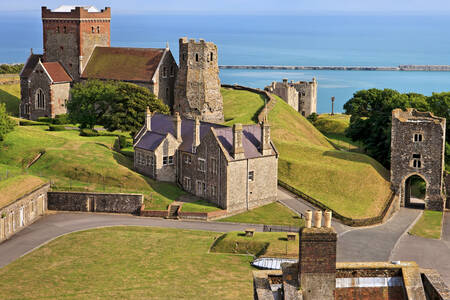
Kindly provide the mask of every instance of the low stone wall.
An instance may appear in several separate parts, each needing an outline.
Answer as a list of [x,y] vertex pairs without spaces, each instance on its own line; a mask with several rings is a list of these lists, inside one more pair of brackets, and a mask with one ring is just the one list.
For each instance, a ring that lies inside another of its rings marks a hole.
[[425,292],[429,300],[450,300],[450,290],[443,281],[439,273],[433,270],[422,270],[421,276]]
[[48,192],[48,210],[71,211],[83,211],[98,212],[121,213],[129,213],[138,214],[143,203],[143,194],[107,193],[76,192]]
[[12,203],[0,209],[0,242],[9,238],[32,223],[45,213],[47,209],[47,193],[50,188],[50,184],[44,184],[28,194],[23,196]]
[[367,226],[378,224],[385,222],[395,211],[395,196],[393,192],[390,193],[390,195],[386,201],[383,210],[381,214],[375,217],[362,219],[354,219],[343,216],[335,211],[331,209],[322,203],[297,189],[282,181],[283,180],[278,180],[278,184],[282,187],[306,201],[323,210],[328,210],[333,212],[333,217],[340,220],[344,224],[350,226],[356,227]]
[[[205,221],[212,220],[228,215],[226,210],[221,210],[210,212],[184,212],[180,209],[177,216],[181,219],[192,220],[201,220]],[[145,210],[145,205],[143,204],[140,211],[140,216],[147,217],[154,217],[167,218],[169,214],[169,210]]]

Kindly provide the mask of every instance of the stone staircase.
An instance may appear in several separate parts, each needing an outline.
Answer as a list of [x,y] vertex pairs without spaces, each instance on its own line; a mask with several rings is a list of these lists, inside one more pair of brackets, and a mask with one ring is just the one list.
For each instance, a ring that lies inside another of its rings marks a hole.
[[168,210],[168,214],[167,218],[170,219],[178,219],[178,213],[182,205],[183,204],[180,204],[175,202],[170,205]]

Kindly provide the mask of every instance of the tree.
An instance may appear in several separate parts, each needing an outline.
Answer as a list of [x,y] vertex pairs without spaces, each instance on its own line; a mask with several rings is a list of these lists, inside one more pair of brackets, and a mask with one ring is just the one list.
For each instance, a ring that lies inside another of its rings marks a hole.
[[6,134],[12,131],[15,125],[14,121],[9,117],[6,111],[6,107],[4,103],[0,103],[0,141],[3,141]]
[[109,108],[111,101],[115,98],[117,87],[113,82],[104,82],[97,80],[88,80],[88,81],[77,83],[71,90],[71,100],[67,103],[68,115],[71,122],[80,124],[82,128],[88,128],[92,129],[96,124],[100,124],[103,116]]
[[404,109],[409,108],[415,108],[422,111],[428,111],[430,107],[426,97],[417,93],[402,94],[394,90],[388,89],[381,90],[377,89],[370,89],[356,92],[353,96],[344,106],[345,112],[351,115],[349,128],[345,134],[353,140],[358,140],[363,142],[366,152],[385,166],[389,168],[390,158],[390,148],[391,122],[392,110],[398,108]]
[[146,107],[148,106],[152,112],[157,112],[165,114],[169,114],[171,109],[166,105],[146,88],[134,84],[123,82],[116,82],[116,94],[114,100],[111,104],[110,109],[107,114],[103,117],[103,124],[107,130],[111,131],[118,130],[130,132],[132,136],[141,128],[145,120]]

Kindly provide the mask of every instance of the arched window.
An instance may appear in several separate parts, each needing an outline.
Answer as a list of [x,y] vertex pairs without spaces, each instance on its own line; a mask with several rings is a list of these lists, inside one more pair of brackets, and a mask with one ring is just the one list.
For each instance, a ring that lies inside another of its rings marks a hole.
[[170,67],[170,76],[173,77],[174,77],[174,71],[175,69],[173,65]]
[[67,33],[67,29],[65,25],[63,28],[63,32],[66,33]]
[[35,105],[36,109],[45,109],[45,95],[43,91],[39,88],[36,92],[35,97]]
[[197,52],[195,55],[195,59],[197,63],[199,60],[199,56]]
[[97,33],[100,33],[100,28],[101,27],[97,26]]
[[95,30],[93,26],[91,28],[91,32],[94,33],[95,33]]

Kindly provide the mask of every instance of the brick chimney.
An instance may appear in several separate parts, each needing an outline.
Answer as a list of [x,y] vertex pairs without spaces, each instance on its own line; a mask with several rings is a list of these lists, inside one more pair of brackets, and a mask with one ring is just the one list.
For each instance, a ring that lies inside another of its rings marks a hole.
[[175,112],[174,122],[175,128],[175,137],[177,140],[177,141],[181,143],[182,142],[181,131],[181,118],[179,114],[179,112]]
[[314,218],[315,223],[313,227],[311,223],[312,212],[307,212],[307,226],[300,231],[299,245],[298,280],[303,296],[303,300],[314,300],[318,299],[329,300],[335,300],[336,272],[336,255],[337,235],[335,231],[331,226],[331,212],[325,212],[325,226],[321,227],[322,215],[322,211],[314,211]]
[[195,120],[195,122],[193,134],[193,139],[192,150],[195,154],[197,148],[200,144],[200,122],[199,117],[196,117]]
[[267,120],[267,108],[265,108],[265,113],[263,121],[260,123],[261,131],[261,139],[260,150],[262,155],[271,155],[272,153],[272,148],[270,144],[270,126]]
[[244,159],[245,157],[243,145],[243,129],[242,124],[238,123],[234,124],[232,129],[233,133],[233,150],[232,148],[233,154],[233,158],[236,159]]
[[147,131],[151,131],[151,112],[148,106],[147,107],[146,116],[146,120],[145,125],[146,123],[146,129]]

